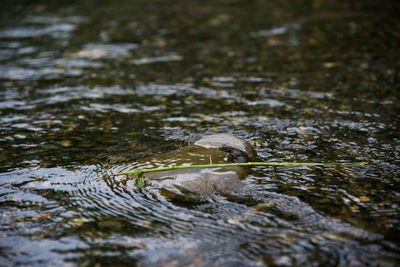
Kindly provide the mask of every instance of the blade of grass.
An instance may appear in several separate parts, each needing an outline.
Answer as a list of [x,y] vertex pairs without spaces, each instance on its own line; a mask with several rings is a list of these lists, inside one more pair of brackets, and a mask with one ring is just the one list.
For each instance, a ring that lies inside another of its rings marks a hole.
[[198,165],[182,166],[175,166],[160,168],[144,169],[140,169],[129,171],[118,173],[114,175],[118,175],[141,174],[152,172],[159,172],[173,170],[187,169],[198,168],[215,168],[220,167],[243,166],[321,166],[344,165],[365,165],[369,163],[365,162],[347,162],[325,163],[312,163],[302,162],[298,163],[282,162],[248,162],[246,163],[237,163],[215,164]]

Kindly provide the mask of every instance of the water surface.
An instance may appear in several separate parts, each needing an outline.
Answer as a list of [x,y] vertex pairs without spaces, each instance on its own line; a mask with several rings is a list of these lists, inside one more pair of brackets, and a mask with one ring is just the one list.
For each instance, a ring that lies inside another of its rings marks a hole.
[[[400,172],[399,103],[399,66],[400,24],[397,13],[400,5],[395,1],[376,2],[370,1],[166,1],[87,1],[3,1],[0,5],[0,175],[0,265],[58,265],[219,266],[338,266],[395,266],[400,260],[399,176]],[[243,181],[243,191],[227,195],[217,194],[203,201],[179,201],[162,198],[136,187],[133,180],[122,182],[111,173],[143,158],[170,151],[192,143],[204,134],[228,132],[251,142],[258,152],[260,161],[323,162],[366,161],[374,163],[366,166],[292,167],[254,167]]]

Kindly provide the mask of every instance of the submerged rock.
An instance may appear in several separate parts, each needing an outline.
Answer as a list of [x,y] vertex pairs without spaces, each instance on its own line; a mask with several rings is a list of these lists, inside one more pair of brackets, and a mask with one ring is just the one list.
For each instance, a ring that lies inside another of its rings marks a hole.
[[[175,170],[160,172],[148,173],[142,174],[147,180],[144,188],[168,198],[185,200],[202,199],[208,198],[216,192],[222,193],[235,191],[239,189],[241,185],[241,180],[247,176],[247,171],[245,167],[222,167],[218,168],[207,168]],[[128,169],[132,169],[159,168],[163,167],[206,164],[215,163],[240,162],[254,160],[256,159],[256,153],[250,144],[246,141],[229,134],[216,134],[206,136],[200,139],[193,144],[168,153],[161,154],[142,159]]]

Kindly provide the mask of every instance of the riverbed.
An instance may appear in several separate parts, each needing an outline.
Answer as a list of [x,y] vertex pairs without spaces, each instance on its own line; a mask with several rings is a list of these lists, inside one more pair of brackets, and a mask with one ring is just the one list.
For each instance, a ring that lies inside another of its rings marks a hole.
[[[397,12],[400,6],[396,1],[200,1],[128,0],[106,1],[6,1],[0,5],[0,266],[276,266],[395,266],[400,260],[400,200],[399,69],[400,23]],[[369,162],[362,166],[306,166],[252,167],[241,182],[246,190],[232,195],[216,194],[201,201],[182,201],[157,197],[144,188],[138,188],[133,180],[122,183],[113,175],[114,171],[144,158],[172,151],[193,143],[202,136],[216,133],[230,133],[250,142],[258,154],[258,162]]]

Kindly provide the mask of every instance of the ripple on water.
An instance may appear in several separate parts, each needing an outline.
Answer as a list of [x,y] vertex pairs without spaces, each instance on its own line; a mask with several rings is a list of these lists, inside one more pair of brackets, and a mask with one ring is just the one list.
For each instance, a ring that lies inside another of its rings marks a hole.
[[[370,252],[381,249],[374,245],[363,244],[364,238],[380,239],[381,237],[363,231],[338,220],[327,218],[299,199],[277,193],[265,193],[254,199],[259,189],[251,188],[252,182],[247,180],[248,190],[237,195],[220,197],[215,201],[199,203],[181,203],[160,198],[143,189],[136,188],[133,181],[128,180],[126,184],[120,184],[112,174],[121,167],[107,168],[96,166],[86,166],[78,169],[52,168],[44,168],[16,171],[2,175],[2,181],[11,186],[9,191],[3,191],[2,201],[13,201],[20,207],[39,203],[44,211],[41,215],[14,213],[14,220],[23,220],[32,226],[51,218],[50,230],[25,233],[38,241],[34,243],[28,242],[20,250],[27,249],[33,245],[43,245],[43,249],[50,249],[47,237],[53,235],[52,229],[63,232],[78,228],[83,242],[72,238],[51,241],[58,251],[77,256],[81,255],[77,247],[84,251],[95,244],[99,247],[106,249],[109,245],[109,238],[113,239],[114,244],[127,251],[129,255],[149,265],[164,263],[175,259],[181,264],[197,261],[204,265],[217,262],[224,264],[231,263],[228,255],[234,253],[238,256],[230,260],[243,264],[262,265],[258,255],[263,254],[269,255],[267,261],[309,262],[322,260],[329,263],[337,263],[335,255],[339,253],[347,257],[343,263],[361,256],[366,260]],[[309,168],[299,168],[296,173],[291,170],[290,175],[283,170],[275,175],[292,176],[291,184],[297,182]],[[23,238],[12,235],[7,239],[22,243]],[[319,260],[307,252],[310,250],[319,251]],[[311,176],[303,181],[312,182],[317,176]],[[97,234],[93,229],[101,229]],[[280,179],[274,182],[280,184]],[[352,236],[350,242],[347,236]],[[284,254],[288,257],[281,259]]]
[[99,59],[105,58],[110,59],[124,59],[130,56],[129,50],[136,49],[140,46],[138,44],[128,43],[119,43],[117,44],[89,44],[85,45],[83,49],[79,51],[72,54],[71,57],[82,58],[86,58],[94,60]]
[[179,61],[183,60],[183,56],[178,55],[173,53],[171,53],[171,54],[163,56],[153,57],[145,57],[138,59],[132,60],[132,63],[136,65],[152,64],[155,63],[164,62]]
[[27,27],[11,28],[0,31],[0,38],[8,38],[12,39],[19,38],[28,38],[41,36],[45,35],[49,35],[56,38],[65,38],[69,37],[70,33],[75,29],[75,25],[71,24],[63,23],[65,24],[59,24],[43,27]]

